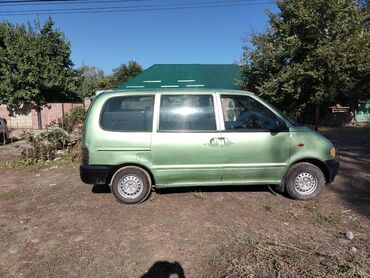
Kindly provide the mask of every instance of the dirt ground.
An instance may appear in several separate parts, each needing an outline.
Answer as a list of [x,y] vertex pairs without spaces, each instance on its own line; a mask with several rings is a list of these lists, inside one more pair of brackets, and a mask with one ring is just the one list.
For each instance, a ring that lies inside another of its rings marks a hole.
[[[282,195],[274,195],[265,187],[196,188],[158,191],[152,194],[149,200],[139,205],[122,205],[116,202],[106,187],[84,185],[79,179],[78,164],[64,165],[53,165],[43,168],[31,166],[0,170],[0,277],[169,277],[172,272],[178,274],[170,277],[236,277],[240,276],[261,277],[295,277],[299,275],[309,277],[370,277],[370,127],[364,128],[326,128],[321,131],[338,145],[341,164],[339,174],[333,184],[327,186],[322,194],[315,200],[303,202],[292,200]],[[0,156],[11,153],[9,146],[0,146]],[[351,241],[345,235],[349,230],[355,235]]]

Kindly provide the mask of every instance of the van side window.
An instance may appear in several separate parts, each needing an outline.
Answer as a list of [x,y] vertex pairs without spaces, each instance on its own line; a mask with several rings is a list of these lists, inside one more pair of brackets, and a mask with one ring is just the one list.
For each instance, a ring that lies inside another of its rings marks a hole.
[[251,97],[239,95],[224,95],[221,96],[223,115],[224,116],[225,130],[236,130],[240,131],[245,130],[268,130],[272,128],[276,125],[277,116],[271,111],[266,107]]
[[161,100],[159,130],[162,131],[197,131],[216,130],[216,125],[213,101],[212,95],[162,95]]
[[115,97],[108,99],[104,105],[101,113],[100,122],[101,128],[105,130],[114,131],[139,132],[152,132],[153,107],[154,101],[154,96],[124,96],[122,97]]

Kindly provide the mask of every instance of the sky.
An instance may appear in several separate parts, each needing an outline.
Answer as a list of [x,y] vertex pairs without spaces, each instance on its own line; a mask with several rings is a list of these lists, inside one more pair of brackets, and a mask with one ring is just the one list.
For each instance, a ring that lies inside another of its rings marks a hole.
[[[265,30],[267,22],[266,8],[276,13],[276,7],[273,3],[258,1],[262,3],[242,6],[180,10],[143,11],[135,12],[115,13],[50,15],[55,22],[57,28],[64,32],[66,39],[70,41],[72,50],[71,58],[76,67],[85,64],[95,66],[102,69],[108,74],[116,67],[131,60],[136,60],[145,69],[154,64],[176,64],[180,63],[225,64],[238,62],[242,54],[243,38],[249,38],[251,34]],[[1,13],[8,10],[75,8],[90,7],[85,4],[50,6],[45,4],[34,6],[8,6],[0,5],[0,18],[15,23],[22,23],[38,19],[43,23],[49,15],[28,15],[4,17]],[[125,6],[121,3],[105,4],[106,5]],[[172,3],[187,2],[183,1],[172,0]],[[166,3],[170,1],[161,1]]]

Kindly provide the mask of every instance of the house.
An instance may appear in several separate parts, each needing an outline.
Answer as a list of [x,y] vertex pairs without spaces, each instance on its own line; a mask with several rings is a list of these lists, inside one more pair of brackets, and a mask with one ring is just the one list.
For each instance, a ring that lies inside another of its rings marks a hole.
[[240,69],[238,65],[232,64],[155,64],[133,78],[119,86],[116,90],[141,89],[176,88],[197,88],[220,89],[239,89],[238,81],[240,78]]

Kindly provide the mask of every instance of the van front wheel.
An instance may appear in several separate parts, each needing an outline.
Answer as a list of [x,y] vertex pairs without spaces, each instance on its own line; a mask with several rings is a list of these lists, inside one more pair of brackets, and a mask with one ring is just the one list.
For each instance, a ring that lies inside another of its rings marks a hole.
[[141,203],[148,197],[151,191],[151,180],[149,174],[145,171],[138,167],[132,166],[128,166],[118,170],[113,177],[111,185],[111,190],[114,196],[119,202],[129,204]]
[[303,162],[292,165],[289,169],[285,177],[285,182],[286,190],[289,196],[294,199],[301,200],[308,200],[312,199],[316,197],[320,194],[324,187],[325,183],[325,178],[323,172],[316,166],[310,163]]

